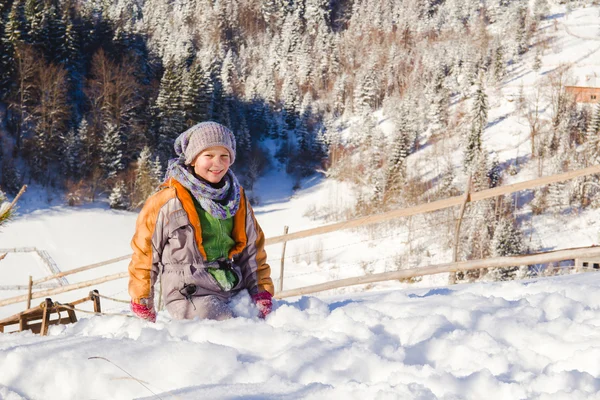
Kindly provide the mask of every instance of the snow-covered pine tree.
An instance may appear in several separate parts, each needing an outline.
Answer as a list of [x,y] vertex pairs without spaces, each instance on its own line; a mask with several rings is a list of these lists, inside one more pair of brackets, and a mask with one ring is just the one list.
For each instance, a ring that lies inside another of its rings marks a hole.
[[222,84],[223,96],[229,99],[234,95],[234,84],[237,75],[235,63],[234,55],[231,49],[229,49],[226,54],[221,66],[220,76],[220,80]]
[[593,109],[586,133],[587,141],[593,140],[597,140],[598,136],[600,133],[600,103],[594,106]]
[[504,78],[506,74],[505,48],[505,46],[501,43],[497,43],[495,48],[493,52],[493,63],[492,67],[494,80],[496,83],[500,83]]
[[395,135],[392,141],[392,146],[389,153],[384,180],[385,194],[385,198],[392,198],[398,195],[406,181],[406,159],[410,153],[412,144],[411,142],[410,133],[407,128],[406,121],[403,119],[403,123],[399,125]]
[[62,156],[60,161],[63,173],[66,177],[75,179],[79,178],[82,165],[82,160],[83,145],[78,134],[74,129],[70,129],[68,133],[64,136],[61,136],[61,152]]
[[124,210],[128,208],[129,204],[127,190],[126,186],[123,180],[118,180],[113,188],[109,197],[109,204],[111,208]]
[[321,26],[325,26],[329,25],[331,8],[329,0],[306,0],[305,12],[304,13],[304,18],[306,22],[306,27],[309,34],[315,34]]
[[516,55],[521,55],[528,51],[529,45],[528,18],[528,11],[527,6],[517,2],[515,2],[513,7],[512,5],[514,19],[513,20],[513,29],[510,31],[515,33],[515,51]]
[[282,97],[284,113],[284,117],[286,128],[289,132],[293,132],[295,130],[297,123],[297,119],[299,118],[300,94],[298,87],[293,76],[288,76],[285,77],[282,90]]
[[488,109],[487,97],[483,83],[483,73],[481,73],[479,79],[473,98],[473,102],[471,112],[471,127],[467,139],[464,160],[465,169],[470,171],[478,154],[482,152],[482,139],[483,131],[487,125]]
[[450,159],[448,159],[444,168],[440,182],[438,192],[440,198],[447,198],[455,196],[459,193],[454,181],[456,177],[455,168]]
[[47,44],[48,42],[49,23],[50,11],[51,13],[50,7],[46,6],[43,2],[36,0],[26,0],[24,6],[24,13],[27,43],[31,44],[40,45]]
[[97,140],[91,135],[88,122],[84,117],[79,123],[77,130],[77,136],[81,144],[81,151],[79,155],[81,163],[79,167],[82,176],[87,176],[91,171],[97,157],[98,149]]
[[[15,48],[23,38],[23,28],[22,24],[23,6],[23,0],[14,0],[13,2],[6,21],[4,24],[4,33],[2,38],[3,46],[3,52],[1,56],[2,68],[2,82],[3,86],[9,85],[15,71]],[[3,5],[8,3],[2,2]]]
[[148,197],[156,191],[161,181],[157,177],[156,171],[154,171],[155,166],[151,159],[152,157],[150,148],[146,146],[142,150],[137,160],[136,178],[135,179],[133,191],[131,194],[131,207],[134,209],[141,207]]
[[164,178],[164,174],[162,166],[160,162],[160,158],[156,155],[153,162],[152,161],[152,165],[151,172],[152,170],[152,175],[157,182],[162,183]]
[[100,147],[100,164],[103,174],[107,179],[111,179],[115,177],[119,171],[123,170],[123,162],[122,141],[117,126],[111,122],[107,122],[105,125],[104,133]]
[[[525,249],[522,232],[516,227],[516,223],[511,214],[501,218],[496,224],[491,244],[491,253],[492,257],[502,257],[523,254]],[[504,281],[516,279],[520,268],[518,265],[513,267],[493,268],[488,275],[495,281]],[[526,271],[527,267],[521,267]]]
[[445,83],[445,66],[440,63],[435,66],[431,83],[428,91],[430,104],[429,108],[430,110],[429,114],[430,128],[433,134],[445,131],[448,124],[449,113],[448,110],[450,102],[450,94]]
[[2,164],[2,168],[0,178],[0,183],[5,192],[12,195],[16,196],[23,184],[23,178],[21,174],[15,165],[14,159],[6,155]]
[[533,63],[532,68],[535,72],[539,72],[542,66],[541,53],[539,46],[536,50]]
[[247,119],[242,115],[240,126],[236,132],[236,143],[238,154],[238,156],[241,156],[240,160],[242,160],[244,155],[250,153],[252,146],[252,139],[250,135],[250,131],[248,126]]
[[494,156],[489,170],[487,174],[489,181],[489,187],[492,188],[499,186],[501,182],[502,176],[502,169],[499,163],[497,156]]
[[368,112],[374,109],[377,105],[377,100],[378,86],[373,66],[366,67],[356,76],[353,95],[354,99],[354,106],[355,113],[359,114]]
[[179,134],[185,130],[185,114],[181,99],[182,90],[181,75],[181,68],[172,60],[167,63],[161,80],[159,93],[156,102],[157,115],[159,127],[158,128],[158,149],[161,160],[165,164],[172,154],[174,141]]
[[204,121],[209,120],[212,112],[212,83],[209,72],[205,69],[200,61],[198,59],[191,65],[189,74],[186,75],[188,79],[184,89],[184,105],[186,112],[186,119],[188,126]]

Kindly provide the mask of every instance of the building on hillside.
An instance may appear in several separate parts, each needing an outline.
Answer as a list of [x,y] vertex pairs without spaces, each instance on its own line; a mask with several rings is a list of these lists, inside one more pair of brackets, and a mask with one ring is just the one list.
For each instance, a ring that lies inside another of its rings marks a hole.
[[596,81],[598,80],[595,73],[592,75],[587,75],[583,84],[579,86],[565,86],[565,92],[572,95],[575,97],[575,101],[579,103],[600,103],[600,88]]

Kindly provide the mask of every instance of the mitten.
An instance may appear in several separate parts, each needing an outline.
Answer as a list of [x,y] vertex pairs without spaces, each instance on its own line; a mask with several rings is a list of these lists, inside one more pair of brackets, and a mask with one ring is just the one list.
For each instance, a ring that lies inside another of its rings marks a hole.
[[272,310],[272,295],[268,291],[265,291],[252,295],[252,298],[256,305],[260,313],[260,318],[265,318]]
[[132,300],[130,304],[131,311],[140,318],[147,320],[151,322],[156,322],[156,313],[153,307],[149,307],[149,306],[136,303]]

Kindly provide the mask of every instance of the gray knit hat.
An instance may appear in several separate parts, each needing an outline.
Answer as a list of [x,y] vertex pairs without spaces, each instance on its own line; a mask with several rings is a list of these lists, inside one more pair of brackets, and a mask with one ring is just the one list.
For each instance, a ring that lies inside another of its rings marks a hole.
[[231,130],[221,124],[211,121],[207,121],[196,124],[181,134],[176,140],[174,145],[175,151],[179,157],[185,155],[185,164],[190,165],[201,152],[209,147],[220,146],[225,147],[229,152],[232,164],[234,163],[236,155],[236,145],[235,138]]

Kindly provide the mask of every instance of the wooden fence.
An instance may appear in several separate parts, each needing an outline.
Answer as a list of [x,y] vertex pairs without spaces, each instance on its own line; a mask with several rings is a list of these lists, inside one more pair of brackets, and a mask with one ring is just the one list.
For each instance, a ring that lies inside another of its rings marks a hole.
[[[306,230],[265,239],[265,245],[271,245],[346,229],[350,229],[386,221],[397,218],[426,213],[456,206],[460,206],[466,203],[495,197],[520,191],[593,174],[600,174],[600,165],[569,172],[470,193],[470,196],[461,195],[412,207],[400,209]],[[350,278],[328,283],[279,292],[275,297],[280,298],[316,292],[346,286],[421,276],[446,272],[466,271],[470,269],[489,268],[566,260],[582,257],[593,257],[600,256],[600,248],[592,247],[579,248],[524,256],[498,258],[457,262]],[[74,290],[113,280],[124,278],[128,276],[128,271],[61,287],[32,293],[31,299]],[[130,258],[130,254],[113,259],[64,272],[37,280],[34,284],[44,282],[71,274],[95,268]],[[28,295],[22,295],[0,300],[0,307],[28,300]]]
[[600,257],[600,246],[591,246],[526,255],[501,257],[448,263],[382,273],[366,275],[358,277],[343,279],[305,287],[283,291],[275,295],[276,298],[284,298],[319,292],[343,287],[394,280],[405,279],[447,272],[455,272],[473,270],[485,268],[494,268],[545,263],[574,259],[578,257]]

